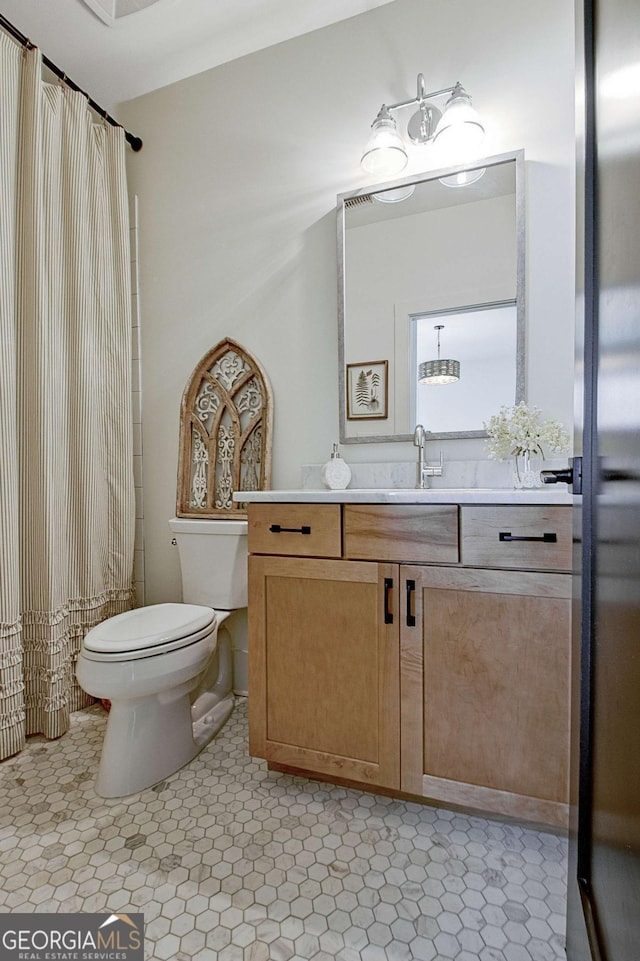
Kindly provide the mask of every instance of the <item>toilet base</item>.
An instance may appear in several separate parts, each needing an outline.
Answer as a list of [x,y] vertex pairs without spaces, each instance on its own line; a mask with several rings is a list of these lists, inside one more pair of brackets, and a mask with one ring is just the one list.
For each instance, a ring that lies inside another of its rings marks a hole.
[[126,661],[92,660],[82,649],[78,658],[77,676],[84,689],[100,698],[108,697],[111,701],[96,784],[96,793],[105,798],[124,797],[146,789],[165,779],[190,762],[216,736],[233,711],[231,638],[225,624],[230,612],[216,611],[215,632],[182,649],[156,657]]
[[[235,698],[231,692],[227,696],[207,710],[206,714],[193,721],[192,729],[194,742],[197,746],[198,751],[202,750],[220,730],[231,714],[235,705]],[[196,704],[192,710],[192,718],[195,713]]]
[[194,759],[219,731],[230,715],[235,704],[233,695],[229,694],[212,707],[194,723],[189,693],[187,692],[170,703],[154,697],[133,701],[113,702],[109,714],[96,785],[96,793],[103,798],[123,797],[145,790],[174,773]]

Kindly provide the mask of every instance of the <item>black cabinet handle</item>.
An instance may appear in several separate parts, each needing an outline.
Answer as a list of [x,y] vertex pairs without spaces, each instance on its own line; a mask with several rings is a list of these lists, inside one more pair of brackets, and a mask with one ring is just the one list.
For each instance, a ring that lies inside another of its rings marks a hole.
[[392,594],[393,590],[393,578],[384,578],[384,624],[393,624],[393,615],[391,607]]
[[545,533],[539,536],[530,536],[514,535],[510,532],[505,532],[501,531],[499,534],[499,540],[502,542],[523,541],[532,542],[557,543],[557,535],[555,532],[551,533]]
[[299,533],[305,535],[311,535],[311,527],[305,525],[299,528],[285,528],[278,524],[274,524],[269,527],[270,532],[277,533]]
[[409,627],[415,627],[416,623],[415,613],[412,613],[413,609],[412,601],[415,593],[415,580],[406,580],[406,625]]

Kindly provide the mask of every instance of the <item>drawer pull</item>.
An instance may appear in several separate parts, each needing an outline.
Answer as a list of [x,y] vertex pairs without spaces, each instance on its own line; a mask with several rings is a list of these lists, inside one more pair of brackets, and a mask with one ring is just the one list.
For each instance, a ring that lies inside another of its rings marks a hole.
[[415,594],[415,580],[406,580],[406,626],[411,627],[415,627],[416,623],[415,613],[412,613],[413,609],[412,601]]
[[391,603],[393,590],[393,578],[384,578],[384,624],[393,624],[393,615],[391,607]]
[[511,532],[506,532],[502,531],[498,533],[500,542],[525,541],[532,542],[557,543],[557,535],[555,532],[551,533],[547,532],[539,536],[532,536],[512,535]]
[[299,528],[285,528],[278,524],[274,524],[269,527],[270,532],[277,533],[299,533],[305,535],[311,535],[311,526],[304,525]]

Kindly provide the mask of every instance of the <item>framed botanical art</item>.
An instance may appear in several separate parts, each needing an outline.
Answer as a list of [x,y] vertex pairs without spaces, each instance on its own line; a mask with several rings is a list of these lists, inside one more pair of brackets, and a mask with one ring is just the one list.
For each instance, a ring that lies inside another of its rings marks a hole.
[[361,420],[384,419],[388,418],[388,360],[346,364],[347,420]]

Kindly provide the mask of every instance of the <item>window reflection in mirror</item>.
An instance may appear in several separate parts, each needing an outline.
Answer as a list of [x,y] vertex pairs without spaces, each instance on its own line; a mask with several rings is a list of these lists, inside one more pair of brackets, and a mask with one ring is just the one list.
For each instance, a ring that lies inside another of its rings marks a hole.
[[[465,187],[451,188],[440,181],[453,171],[437,171],[424,178],[410,178],[341,196],[338,201],[340,400],[340,438],[343,443],[411,439],[416,422],[423,422],[416,389],[416,364],[437,355],[417,356],[415,326],[417,317],[428,317],[427,326],[439,314],[460,314],[460,337],[470,339],[458,348],[464,356],[502,356],[502,351],[510,350],[511,366],[504,364],[500,400],[486,416],[479,403],[486,392],[481,385],[480,366],[467,359],[468,376],[461,376],[459,384],[434,390],[456,389],[456,417],[447,407],[447,402],[424,401],[434,406],[424,425],[437,437],[484,436],[483,422],[503,404],[513,404],[524,398],[524,158],[522,152],[482,160],[483,176]],[[364,362],[375,356],[389,361],[389,416],[383,421],[349,421],[345,418],[345,365]],[[511,305],[512,320],[508,336],[487,308],[498,304]],[[410,185],[416,189],[399,191],[407,197],[394,203],[381,203],[376,195]],[[456,357],[447,328],[441,356]],[[497,380],[497,371],[487,372],[487,379]]]

